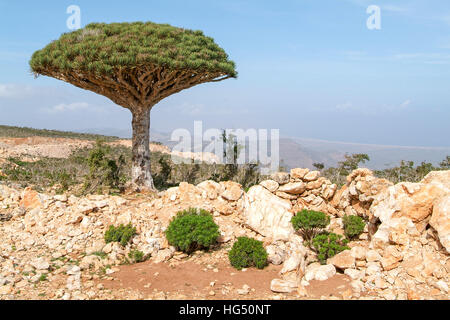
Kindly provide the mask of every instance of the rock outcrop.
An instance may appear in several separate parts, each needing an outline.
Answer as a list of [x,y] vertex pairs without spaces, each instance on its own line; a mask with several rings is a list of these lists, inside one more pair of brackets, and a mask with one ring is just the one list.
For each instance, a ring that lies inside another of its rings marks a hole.
[[[84,280],[97,278],[100,271],[107,278],[117,271],[116,267],[125,261],[132,249],[140,250],[155,263],[179,261],[185,256],[167,243],[164,232],[176,212],[191,207],[203,208],[212,212],[221,234],[217,242],[232,244],[239,236],[249,236],[262,241],[268,253],[269,262],[279,267],[279,273],[269,286],[274,292],[295,294],[306,298],[312,281],[325,281],[334,277],[346,277],[352,289],[343,298],[403,299],[448,298],[450,278],[450,171],[432,172],[419,183],[404,182],[394,185],[388,181],[374,177],[370,170],[360,169],[354,171],[340,190],[318,172],[305,169],[294,169],[289,173],[279,173],[244,192],[242,186],[234,182],[205,181],[196,186],[184,182],[153,197],[126,198],[118,196],[94,195],[79,197],[72,195],[46,195],[29,188],[24,189],[8,187],[0,184],[0,299],[21,292],[27,292],[44,277],[53,284],[54,279],[63,279],[63,287],[55,291],[55,298],[68,299],[87,299],[96,296],[84,291],[89,287]],[[326,266],[317,262],[317,253],[306,246],[300,236],[294,232],[291,222],[292,215],[304,208],[322,211],[332,216],[328,231],[343,234],[342,216],[346,214],[359,215],[369,220],[369,227],[360,238],[349,243],[350,248],[328,259]],[[105,243],[104,232],[111,225],[131,223],[137,228],[137,234],[125,248],[116,243]],[[240,290],[240,294],[249,294],[249,288]]]
[[242,215],[244,221],[247,226],[264,236],[276,240],[288,240],[294,232],[292,225],[290,222],[293,216],[291,203],[288,200],[282,199],[273,194],[262,186],[253,186],[247,193],[244,202],[244,209]]
[[370,208],[376,196],[391,185],[392,187],[392,183],[384,179],[376,178],[371,170],[363,168],[355,170],[347,177],[347,184],[337,191],[330,204],[337,210],[337,214],[340,218],[345,215],[358,215],[365,218],[370,218]]

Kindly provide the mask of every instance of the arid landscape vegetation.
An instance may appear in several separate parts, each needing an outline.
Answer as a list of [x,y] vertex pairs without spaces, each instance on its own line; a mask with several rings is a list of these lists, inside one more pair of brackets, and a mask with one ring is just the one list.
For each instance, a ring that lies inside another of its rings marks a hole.
[[[161,191],[157,193],[134,193],[126,189],[130,152],[129,140],[71,133],[2,127],[0,142],[0,299],[390,299],[449,299],[449,226],[450,172],[446,161],[438,168],[427,166],[412,167],[407,165],[380,173],[358,167],[365,156],[350,155],[336,168],[297,169],[261,177],[253,167],[199,163],[176,165],[171,164],[170,149],[159,144],[151,144],[155,182]],[[218,232],[203,234],[209,242],[189,248],[177,243],[180,231],[175,231],[175,239],[168,236],[167,229],[178,213],[189,208],[204,209]],[[230,251],[243,236],[262,244],[253,268],[236,248],[232,259]],[[392,182],[384,177],[396,177]]]
[[[449,70],[450,62],[448,33],[450,12],[449,1],[417,1],[363,0],[279,1],[130,1],[126,3],[82,0],[68,6],[50,1],[26,4],[0,0],[1,20],[7,27],[0,30],[0,235],[0,306],[19,300],[171,300],[170,304],[154,302],[143,305],[153,316],[162,305],[163,316],[238,316],[259,315],[274,318],[289,305],[303,314],[306,300],[450,300],[450,219]],[[311,311],[323,316],[323,311],[337,312],[322,302]],[[103,317],[114,309],[98,307]]]

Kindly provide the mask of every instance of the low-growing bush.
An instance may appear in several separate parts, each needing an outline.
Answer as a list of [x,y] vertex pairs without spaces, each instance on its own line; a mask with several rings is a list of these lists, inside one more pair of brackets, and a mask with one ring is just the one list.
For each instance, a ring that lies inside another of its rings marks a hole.
[[88,192],[95,192],[102,193],[104,189],[113,190],[120,190],[126,181],[126,178],[123,172],[125,164],[125,159],[121,154],[117,159],[114,157],[112,148],[99,139],[94,148],[90,151],[86,160],[89,167],[89,174],[85,177],[84,190]]
[[126,226],[122,224],[118,227],[112,226],[109,227],[105,234],[105,241],[106,243],[115,242],[119,242],[122,246],[126,246],[130,241],[132,237],[136,234],[136,228],[133,227],[131,223]]
[[305,209],[296,214],[291,220],[291,222],[295,230],[300,232],[301,235],[305,241],[309,241],[326,228],[330,222],[330,218],[324,213]]
[[145,256],[143,252],[138,250],[131,250],[128,255],[129,258],[135,263],[137,263],[145,261]]
[[348,216],[346,214],[343,218],[344,231],[347,238],[349,239],[353,239],[359,237],[359,235],[363,232],[365,227],[365,223],[363,219],[361,217],[352,215]]
[[347,239],[343,239],[343,236],[332,233],[326,233],[315,236],[312,240],[311,245],[316,252],[319,260],[321,264],[326,264],[326,260],[341,252],[345,250],[350,249],[347,245],[348,241]]
[[263,269],[268,263],[267,261],[268,255],[261,241],[246,237],[239,237],[237,241],[233,246],[229,253],[229,260],[232,266],[239,270],[245,268],[254,266],[259,269]]
[[209,249],[210,246],[216,243],[217,239],[220,235],[219,231],[219,227],[214,221],[212,215],[207,210],[191,208],[190,209],[178,212],[177,216],[171,221],[166,231],[166,237],[170,245],[175,247],[180,250],[189,254],[198,249]]

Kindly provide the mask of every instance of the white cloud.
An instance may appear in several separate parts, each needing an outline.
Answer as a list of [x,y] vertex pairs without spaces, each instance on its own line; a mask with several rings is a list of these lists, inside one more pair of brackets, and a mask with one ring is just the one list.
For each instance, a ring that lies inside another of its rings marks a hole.
[[407,13],[409,10],[409,8],[396,5],[392,5],[388,4],[389,5],[383,5],[382,4],[381,9],[389,12],[398,13]]
[[340,53],[346,58],[350,60],[356,61],[379,62],[395,62],[419,64],[436,64],[441,65],[446,64],[450,64],[450,54],[446,53],[426,52],[399,53],[387,55],[381,55],[377,56],[373,55],[369,55],[364,52],[354,51],[344,51]]
[[374,115],[378,114],[394,112],[399,111],[403,111],[409,108],[412,103],[412,99],[408,99],[399,104],[376,104],[378,105],[372,104],[359,104],[357,105],[350,101],[336,105],[334,109],[339,112],[356,113],[367,115]]
[[336,105],[336,109],[340,111],[348,110],[353,108],[353,104],[351,102],[347,102],[345,103]]
[[52,107],[46,108],[42,108],[41,110],[47,113],[60,113],[77,111],[84,110],[89,108],[89,104],[85,102],[77,102],[79,103],[64,104],[64,103],[56,105]]
[[0,84],[0,98],[19,98],[29,94],[33,92],[33,88],[30,86],[25,85],[9,84]]
[[164,107],[165,111],[171,113],[176,112],[176,113],[188,116],[222,116],[241,115],[248,114],[249,110],[246,108],[241,108],[238,110],[231,108],[215,107],[207,106],[203,104],[189,103],[185,102],[180,104],[173,104],[165,108]]
[[412,101],[408,99],[409,100],[407,100],[400,104],[400,109],[405,109],[409,107],[411,105]]

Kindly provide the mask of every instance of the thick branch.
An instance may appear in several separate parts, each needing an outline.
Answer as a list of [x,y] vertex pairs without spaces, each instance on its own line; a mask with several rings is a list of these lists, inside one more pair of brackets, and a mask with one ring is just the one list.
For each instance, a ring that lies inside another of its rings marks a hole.
[[72,84],[80,88],[92,91],[105,96],[117,104],[123,107],[131,110],[138,109],[149,109],[154,105],[166,97],[202,83],[222,81],[232,77],[222,72],[205,72],[193,70],[170,70],[160,66],[151,66],[146,66],[131,68],[123,68],[117,69],[114,73],[106,75],[75,71],[61,72],[57,70],[43,70],[40,74],[56,78]]

